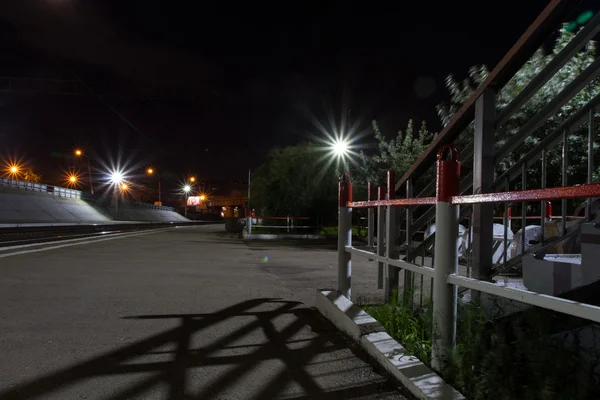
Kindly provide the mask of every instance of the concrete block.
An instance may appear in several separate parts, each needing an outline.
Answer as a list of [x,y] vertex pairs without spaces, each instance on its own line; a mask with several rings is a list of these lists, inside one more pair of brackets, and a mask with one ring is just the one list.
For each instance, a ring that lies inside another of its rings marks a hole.
[[587,284],[592,282],[584,280],[581,255],[575,254],[548,254],[542,259],[536,259],[531,255],[526,255],[523,259],[523,284],[528,290],[553,296]]
[[349,300],[338,292],[333,290],[317,290],[315,306],[320,313],[333,322],[336,327],[358,342],[363,335],[374,332],[383,332],[384,328],[379,323],[379,322],[354,304]]
[[419,399],[457,400],[465,398],[462,394],[453,388],[434,372],[417,358],[406,354],[406,349],[396,341],[386,332],[377,332],[363,336],[360,340],[361,345],[382,367],[399,381],[415,396]]
[[449,385],[439,376],[417,358],[406,354],[405,348],[392,338],[375,319],[354,304],[348,299],[335,290],[317,290],[316,300],[315,304],[318,311],[329,320],[340,330],[348,335],[360,345],[374,360],[413,394],[418,399],[455,400],[466,399],[463,395]]

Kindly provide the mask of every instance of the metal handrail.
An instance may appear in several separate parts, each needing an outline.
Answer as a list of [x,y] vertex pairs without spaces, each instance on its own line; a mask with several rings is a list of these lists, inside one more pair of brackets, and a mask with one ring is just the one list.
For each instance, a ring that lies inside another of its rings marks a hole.
[[435,161],[437,149],[442,145],[452,143],[473,120],[475,111],[475,103],[484,91],[493,88],[502,88],[537,50],[541,47],[549,35],[563,20],[565,12],[577,4],[578,0],[552,0],[521,37],[492,71],[485,80],[458,111],[451,120],[411,167],[394,186],[396,191],[410,179],[421,173]]

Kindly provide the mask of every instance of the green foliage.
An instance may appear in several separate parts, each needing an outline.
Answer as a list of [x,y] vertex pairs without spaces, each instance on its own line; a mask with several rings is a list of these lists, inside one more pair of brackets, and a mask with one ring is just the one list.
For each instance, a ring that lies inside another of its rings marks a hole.
[[[480,304],[472,302],[465,304],[459,302],[457,328],[457,343],[450,361],[449,371],[443,378],[469,398],[477,400],[498,399],[542,399],[546,400],[598,398],[600,387],[592,372],[599,365],[600,355],[597,350],[585,350],[596,355],[584,360],[579,334],[575,329],[567,334],[557,334],[555,328],[561,325],[560,314],[538,310],[502,318],[499,305],[492,308],[496,311],[486,316]],[[382,323],[388,333],[402,344],[409,353],[429,365],[431,360],[432,327],[430,311],[416,311],[394,299],[390,304],[365,307],[367,312]],[[599,326],[592,326],[594,338],[600,332]],[[393,299],[398,298],[395,292]]]
[[22,180],[30,182],[39,183],[41,182],[41,175],[35,173],[31,168],[27,168],[22,171]]
[[[385,304],[365,307],[365,311],[377,320],[381,322],[387,332],[404,346],[409,355],[414,355],[428,365],[431,360],[431,348],[432,342],[431,331],[431,313],[415,311],[408,305],[403,302],[398,300],[398,293],[396,290],[392,296],[392,302]],[[405,296],[407,299],[411,296]]]
[[[338,234],[338,228],[336,227],[322,227],[319,231],[320,236],[321,235],[326,235],[337,236]],[[368,232],[366,228],[353,227],[352,230],[352,234],[353,236],[357,236],[366,237]]]
[[337,177],[335,171],[335,165],[327,163],[323,152],[316,146],[310,143],[305,143],[295,146],[291,146],[281,149],[274,149],[270,151],[266,162],[259,167],[252,175],[252,183],[250,205],[254,209],[260,210],[260,214],[282,216],[317,216],[332,215],[335,219],[337,192]]
[[373,182],[377,185],[383,185],[385,182],[387,171],[394,171],[397,177],[401,176],[409,169],[419,156],[427,147],[435,135],[428,131],[425,122],[423,122],[418,132],[415,132],[412,120],[409,120],[405,131],[398,131],[396,137],[388,141],[380,130],[376,121],[372,122],[374,137],[377,143],[377,154],[370,156],[361,151],[356,172],[354,178],[355,184],[362,188],[366,187],[368,182]]
[[[521,108],[511,118],[496,134],[496,147],[500,148],[506,141],[517,133],[521,127],[554,98],[574,79],[593,62],[596,56],[596,46],[594,42],[589,42],[582,51],[578,53],[562,68]],[[505,171],[555,129],[566,119],[586,104],[589,100],[600,92],[600,80],[596,79],[573,98],[532,135],[527,137],[524,144],[503,160],[498,160],[497,175]],[[570,32],[563,26],[552,50],[548,55],[539,49],[531,58],[515,75],[498,94],[496,102],[498,111],[502,109],[519,94],[536,75],[568,44],[575,34]],[[475,66],[470,69],[466,79],[459,81],[451,74],[446,80],[446,86],[450,95],[450,103],[440,104],[437,108],[442,123],[446,125],[479,85],[485,80],[490,71],[484,66]],[[585,182],[587,172],[587,148],[586,144],[587,124],[577,129],[570,131],[568,135],[569,159],[568,177],[572,184]],[[558,148],[548,152],[548,187],[560,185],[561,154]],[[539,167],[531,167],[529,177],[530,187],[540,187]],[[472,126],[470,131],[459,145],[466,145],[465,138],[472,139]],[[514,186],[520,188],[520,182]]]

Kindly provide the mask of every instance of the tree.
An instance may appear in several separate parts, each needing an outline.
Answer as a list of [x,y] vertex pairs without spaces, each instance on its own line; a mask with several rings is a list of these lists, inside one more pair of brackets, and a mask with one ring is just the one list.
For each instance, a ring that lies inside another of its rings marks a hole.
[[25,181],[37,183],[41,183],[41,177],[40,175],[35,173],[31,168],[27,168],[22,171],[23,180]]
[[[518,133],[519,129],[559,93],[588,66],[596,59],[596,46],[594,42],[590,42],[578,53],[514,114],[506,124],[500,128],[496,134],[496,148],[501,148],[509,138]],[[523,144],[503,160],[497,160],[496,171],[497,175],[503,173],[571,115],[585,105],[589,100],[600,92],[600,80],[596,79],[573,98],[532,135],[528,136]],[[569,42],[576,35],[568,31],[564,25],[551,51],[546,54],[541,48],[532,57],[498,93],[496,104],[497,110],[501,110],[515,98],[527,85]],[[489,72],[485,65],[471,67],[467,78],[460,82],[451,74],[445,81],[451,98],[449,103],[441,104],[436,108],[442,122],[445,126],[479,85],[485,80]],[[587,125],[578,129],[570,130],[568,136],[569,160],[568,175],[570,183],[584,183],[587,176],[587,147],[585,143],[587,135]],[[548,152],[547,186],[560,185],[562,157],[558,147]],[[529,188],[541,186],[539,168],[530,167],[528,178]],[[457,144],[464,146],[472,137],[472,125],[467,135],[462,135],[462,140]],[[519,189],[520,181],[513,186]]]
[[328,156],[318,147],[310,143],[305,143],[299,145],[286,147],[282,149],[274,149],[269,152],[267,159],[252,175],[252,181],[250,207],[257,210],[260,214],[265,213],[280,216],[308,216],[312,217],[330,215],[336,216],[337,178],[335,171],[335,164],[328,161]]
[[380,130],[377,121],[372,122],[374,137],[377,143],[377,153],[371,156],[361,151],[354,179],[355,184],[363,191],[366,187],[368,182],[373,182],[377,185],[385,185],[387,171],[394,171],[397,177],[402,176],[413,165],[416,160],[425,150],[435,136],[427,130],[426,123],[423,122],[418,132],[414,132],[413,121],[409,120],[405,131],[398,131],[395,138],[388,141]]

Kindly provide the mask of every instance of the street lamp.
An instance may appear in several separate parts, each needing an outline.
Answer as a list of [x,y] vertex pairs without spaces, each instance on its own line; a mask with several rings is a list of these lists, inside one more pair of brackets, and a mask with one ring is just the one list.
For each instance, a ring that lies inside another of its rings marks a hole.
[[349,149],[348,143],[346,140],[342,139],[336,139],[332,144],[332,150],[335,155],[341,158],[345,157],[348,153]]
[[109,182],[113,185],[114,189],[115,203],[115,221],[118,217],[119,193],[119,188],[123,191],[128,189],[127,184],[123,182],[124,178],[123,172],[119,170],[112,170],[109,175]]
[[196,178],[192,176],[192,178],[191,176],[189,180],[192,184],[193,183],[196,181]]
[[189,194],[191,191],[192,190],[191,185],[187,184],[182,187],[183,191],[186,195],[186,198],[184,210],[184,217],[188,218],[187,217],[187,211]]
[[[158,179],[158,202],[161,206],[162,205],[161,196],[161,181],[159,176]],[[147,175],[154,176],[155,174],[155,170],[152,168],[148,168],[146,171]]]
[[89,176],[90,190],[91,194],[94,194],[93,183],[92,179],[91,166],[91,161],[89,157],[85,156],[83,151],[80,149],[74,149],[74,154],[76,158],[83,158],[83,157],[87,158],[88,164],[88,172]]

